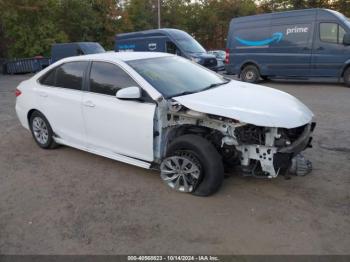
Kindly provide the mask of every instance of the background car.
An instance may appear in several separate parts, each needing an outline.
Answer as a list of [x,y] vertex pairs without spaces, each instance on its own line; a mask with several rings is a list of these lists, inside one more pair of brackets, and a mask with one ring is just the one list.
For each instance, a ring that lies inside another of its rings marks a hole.
[[212,55],[208,54],[202,45],[194,38],[186,32],[178,29],[170,28],[163,28],[161,29],[156,29],[118,34],[115,39],[115,51],[118,52],[128,51],[157,52],[164,52],[184,57],[204,66],[212,70],[217,70],[217,59]]
[[217,60],[217,69],[218,71],[225,70],[225,64],[224,64],[226,56],[226,52],[223,50],[211,50],[207,52],[210,54],[216,55],[215,56]]

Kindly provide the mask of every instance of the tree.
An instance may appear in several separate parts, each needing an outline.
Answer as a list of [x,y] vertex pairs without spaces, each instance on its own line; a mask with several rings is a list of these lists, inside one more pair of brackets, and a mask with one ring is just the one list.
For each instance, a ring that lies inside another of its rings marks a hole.
[[331,5],[332,9],[336,10],[344,14],[345,16],[350,17],[350,1],[348,0],[338,0],[336,1],[331,1],[332,3]]
[[67,40],[67,35],[56,26],[52,18],[57,7],[57,1],[51,0],[29,0],[7,1],[6,0],[1,2],[1,10],[2,10],[0,19],[3,31],[3,38],[8,48],[5,55],[11,57],[22,57],[40,55],[47,55],[49,51],[51,44],[56,41],[63,41]]
[[29,57],[37,55],[44,55],[49,56],[52,43],[82,41],[96,41],[109,48],[113,47],[113,41],[115,32],[117,15],[117,0],[19,0],[15,1],[7,0],[0,0],[0,11],[0,36],[1,42],[0,46],[1,56],[18,57]]
[[61,0],[59,3],[59,7],[57,15],[57,19],[59,27],[62,30],[67,34],[69,41],[75,42],[78,41],[96,41],[101,43],[104,47],[111,48],[113,44],[113,37],[115,33],[116,21],[118,13],[117,6],[117,2],[114,0]]
[[155,19],[156,11],[156,7],[155,2],[157,1],[149,0],[133,0],[128,3],[125,11],[127,15],[129,21],[132,26],[133,31],[137,31],[149,29],[156,28],[156,17]]

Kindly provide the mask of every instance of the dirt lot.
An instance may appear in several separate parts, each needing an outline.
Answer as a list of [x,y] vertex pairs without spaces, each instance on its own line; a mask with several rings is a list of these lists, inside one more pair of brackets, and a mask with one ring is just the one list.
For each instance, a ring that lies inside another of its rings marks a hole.
[[191,253],[224,254],[350,254],[350,89],[337,84],[269,82],[263,84],[288,92],[298,97],[314,111],[318,123],[314,139],[314,147],[304,154],[313,161],[314,171],[306,177],[292,177],[291,181],[280,177],[273,180],[245,178],[236,173],[226,179],[220,193],[208,198],[201,198],[173,192],[162,184],[157,172],[142,169],[67,147],[46,151],[39,148],[34,142],[29,132],[21,127],[16,117],[14,109],[15,100],[14,91],[17,84],[29,76],[0,76],[0,254],[187,254]]

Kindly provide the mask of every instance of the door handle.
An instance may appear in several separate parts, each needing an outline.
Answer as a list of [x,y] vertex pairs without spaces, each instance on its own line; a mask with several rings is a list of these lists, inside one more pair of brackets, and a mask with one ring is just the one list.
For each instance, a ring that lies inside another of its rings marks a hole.
[[324,47],[320,46],[322,47],[318,47],[317,50],[324,50]]
[[85,101],[83,104],[84,106],[89,107],[95,107],[95,105],[92,101],[88,100],[90,101]]
[[44,92],[39,92],[39,96],[44,97],[48,97],[48,94]]
[[303,50],[306,51],[310,50],[310,48],[308,47],[304,47]]

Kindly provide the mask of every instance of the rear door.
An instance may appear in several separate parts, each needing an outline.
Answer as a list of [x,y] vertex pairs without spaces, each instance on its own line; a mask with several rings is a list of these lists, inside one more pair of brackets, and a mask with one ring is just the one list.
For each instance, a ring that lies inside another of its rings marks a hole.
[[346,54],[348,47],[343,45],[343,38],[346,32],[343,26],[338,23],[334,21],[320,21],[317,26],[317,32],[314,43],[313,47],[312,64],[312,76],[333,77],[339,77],[344,64],[345,60],[347,60]]
[[78,61],[80,62],[69,62],[61,65],[47,73],[40,81],[41,85],[37,87],[36,92],[39,101],[44,114],[50,123],[55,134],[60,138],[71,144],[79,146],[85,146],[86,139],[81,107],[82,97],[82,88],[88,64],[88,62]]
[[89,79],[89,92],[84,93],[83,98],[83,112],[89,145],[91,149],[111,154],[119,154],[148,161],[153,161],[153,124],[156,105],[151,100],[145,93],[144,96],[144,101],[132,100],[121,100],[116,97],[116,92],[122,88],[133,86],[139,86],[137,82],[118,65],[106,62],[100,62],[96,61],[91,64]]

